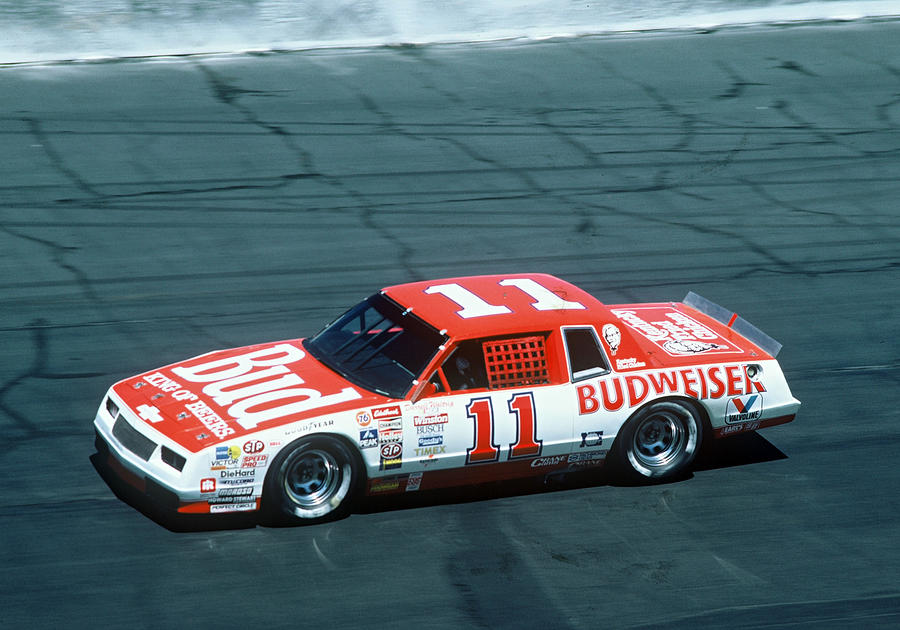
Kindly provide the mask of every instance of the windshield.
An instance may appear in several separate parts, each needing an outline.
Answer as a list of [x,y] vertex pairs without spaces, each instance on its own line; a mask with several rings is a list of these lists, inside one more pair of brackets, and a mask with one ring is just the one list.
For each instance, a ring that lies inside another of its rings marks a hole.
[[304,344],[315,358],[359,386],[393,398],[403,398],[446,338],[428,324],[381,294],[376,294],[351,309]]

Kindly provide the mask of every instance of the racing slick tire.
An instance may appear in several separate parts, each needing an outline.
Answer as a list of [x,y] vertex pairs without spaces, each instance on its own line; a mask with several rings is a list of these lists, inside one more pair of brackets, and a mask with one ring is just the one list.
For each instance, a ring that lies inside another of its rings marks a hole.
[[276,456],[264,481],[262,507],[265,520],[271,524],[313,524],[340,518],[348,514],[361,484],[361,466],[356,455],[346,443],[339,439],[328,436],[306,436],[291,443]]
[[703,442],[703,420],[699,411],[689,403],[676,400],[664,400],[651,403],[640,410],[627,422],[616,441],[615,452],[618,468],[628,480],[640,482],[667,480],[683,473],[694,460]]

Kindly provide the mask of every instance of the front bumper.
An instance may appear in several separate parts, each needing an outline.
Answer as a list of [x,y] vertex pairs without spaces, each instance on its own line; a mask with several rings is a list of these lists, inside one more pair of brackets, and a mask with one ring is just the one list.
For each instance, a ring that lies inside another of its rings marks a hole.
[[216,494],[203,492],[202,485],[213,473],[196,469],[196,460],[203,460],[203,453],[184,456],[177,454],[178,446],[138,420],[125,406],[109,394],[103,401],[94,420],[95,446],[104,466],[119,479],[138,492],[144,499],[164,510],[187,514],[251,511],[259,508],[258,491],[248,488],[250,496],[235,496],[223,497]]

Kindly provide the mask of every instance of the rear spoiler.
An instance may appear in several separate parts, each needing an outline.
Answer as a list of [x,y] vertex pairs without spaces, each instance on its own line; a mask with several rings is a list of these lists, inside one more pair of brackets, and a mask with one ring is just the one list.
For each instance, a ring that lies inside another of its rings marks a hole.
[[683,303],[688,306],[709,316],[723,324],[751,342],[774,358],[780,351],[783,345],[731,311],[712,302],[693,292],[689,292],[684,298]]

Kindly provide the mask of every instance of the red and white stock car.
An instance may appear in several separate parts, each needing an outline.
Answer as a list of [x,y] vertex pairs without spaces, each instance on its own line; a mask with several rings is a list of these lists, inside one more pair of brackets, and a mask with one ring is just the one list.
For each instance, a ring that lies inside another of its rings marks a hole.
[[345,514],[359,494],[407,492],[599,466],[609,458],[635,479],[666,479],[683,472],[693,461],[705,436],[720,437],[792,421],[798,408],[775,357],[781,345],[735,315],[691,293],[680,303],[605,305],[574,285],[545,274],[453,278],[391,286],[362,301],[313,337],[214,352],[138,375],[113,385],[94,419],[98,448],[114,471],[158,502],[183,513],[222,513],[261,509],[274,519],[310,523]]

